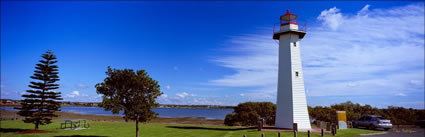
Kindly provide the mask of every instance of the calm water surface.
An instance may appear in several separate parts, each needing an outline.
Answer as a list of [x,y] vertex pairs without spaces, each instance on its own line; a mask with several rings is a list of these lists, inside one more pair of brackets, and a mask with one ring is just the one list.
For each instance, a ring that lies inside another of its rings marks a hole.
[[[153,111],[157,113],[159,117],[173,117],[171,118],[178,117],[204,117],[208,119],[218,119],[223,120],[228,113],[232,113],[234,109],[216,109],[194,108],[154,108]],[[104,109],[99,107],[87,107],[67,106],[63,106],[62,105],[61,110],[65,112],[71,112],[81,114],[97,115],[114,116],[120,116],[124,115],[122,113],[118,114],[112,114],[112,112],[108,111],[104,111]],[[16,111],[13,107],[0,107],[0,110],[5,110]]]

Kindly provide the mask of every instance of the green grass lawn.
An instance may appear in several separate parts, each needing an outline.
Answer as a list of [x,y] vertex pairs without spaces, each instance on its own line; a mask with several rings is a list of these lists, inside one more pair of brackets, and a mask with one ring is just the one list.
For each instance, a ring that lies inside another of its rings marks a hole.
[[[56,131],[58,133],[29,134],[16,134],[16,130],[20,130],[33,129],[35,125],[26,123],[19,120],[7,120],[3,121],[0,121],[0,125],[1,129],[0,134],[1,137],[60,137],[68,136],[81,137],[89,136],[93,137],[97,136],[120,137],[135,137],[135,122],[110,122],[88,121],[90,124],[90,129],[74,130],[67,130],[59,129],[61,121],[57,120],[52,122],[52,124],[40,126],[40,130]],[[249,137],[261,137],[261,133],[252,128],[236,127],[214,126],[189,125],[175,124],[169,124],[149,123],[147,124],[140,124],[141,129],[140,134],[143,137],[225,137],[241,137],[246,134]],[[380,131],[375,131],[359,129],[349,129],[345,130],[338,130],[337,136],[344,137],[348,137],[359,136],[359,134],[370,133],[376,133]],[[266,137],[277,137],[277,132],[264,132]],[[282,137],[291,137],[294,135],[289,132],[282,132]],[[298,137],[306,137],[307,133],[299,133]],[[311,137],[319,137],[320,134],[313,133]],[[331,136],[333,135],[327,134],[324,136]]]

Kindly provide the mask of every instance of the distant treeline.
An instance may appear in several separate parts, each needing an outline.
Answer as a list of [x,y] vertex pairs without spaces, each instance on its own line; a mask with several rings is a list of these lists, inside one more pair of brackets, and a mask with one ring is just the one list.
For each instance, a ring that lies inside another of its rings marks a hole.
[[332,105],[329,107],[325,106],[325,107],[320,106],[312,107],[308,106],[309,113],[311,117],[317,120],[326,121],[330,121],[334,119],[336,111],[346,111],[348,121],[360,119],[359,118],[364,115],[377,115],[382,116],[390,120],[392,124],[399,125],[412,125],[416,122],[420,120],[425,120],[425,109],[420,110],[416,109],[390,106],[388,108],[380,109],[367,104],[363,106],[357,103],[355,104],[349,101],[343,103]]
[[[417,122],[421,120],[425,120],[425,109],[420,110],[411,108],[407,109],[402,107],[395,107],[391,106],[385,109],[379,109],[370,105],[361,105],[357,103],[355,104],[349,101],[343,103],[332,105],[329,107],[325,106],[325,107],[320,106],[312,107],[308,106],[309,113],[310,117],[313,121],[316,120],[331,122],[336,122],[336,111],[346,111],[348,121],[360,119],[359,118],[364,115],[377,115],[382,116],[390,120],[392,124],[397,125],[413,125]],[[244,102],[246,103],[241,103],[235,108],[233,113],[227,114],[223,124],[230,126],[253,126],[257,125],[258,120],[263,119],[267,125],[275,125],[275,119],[276,105],[270,102]]]
[[211,108],[226,109],[233,109],[236,107],[234,106],[227,106],[211,105],[180,105],[164,104],[160,104],[159,108]]

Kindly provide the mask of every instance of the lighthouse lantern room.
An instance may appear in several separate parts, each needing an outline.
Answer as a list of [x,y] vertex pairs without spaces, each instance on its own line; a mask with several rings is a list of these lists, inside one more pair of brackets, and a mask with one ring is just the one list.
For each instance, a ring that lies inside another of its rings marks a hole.
[[288,9],[287,12],[287,13],[281,16],[280,19],[280,27],[281,31],[294,30],[298,30],[297,17],[296,15],[290,13]]
[[273,38],[273,39],[278,40],[281,33],[287,32],[288,33],[289,31],[293,31],[293,33],[299,33],[300,38],[302,39],[304,37],[305,33],[304,31],[300,31],[298,27],[298,24],[297,15],[290,13],[288,9],[285,15],[280,16],[280,22],[279,24],[280,26],[278,31],[274,33]]

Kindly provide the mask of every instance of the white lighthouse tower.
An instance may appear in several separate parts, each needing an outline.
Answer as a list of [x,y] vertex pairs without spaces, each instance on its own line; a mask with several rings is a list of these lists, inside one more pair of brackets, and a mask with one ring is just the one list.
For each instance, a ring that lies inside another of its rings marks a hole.
[[288,12],[280,17],[280,26],[278,30],[274,32],[272,39],[279,40],[279,62],[278,81],[277,106],[275,124],[276,128],[284,128],[293,129],[293,123],[297,123],[298,130],[307,130],[311,129],[311,128],[307,106],[303,77],[301,60],[300,53],[300,41],[306,33],[305,31],[299,30],[297,22],[297,16],[290,13],[288,9],[287,11]]

